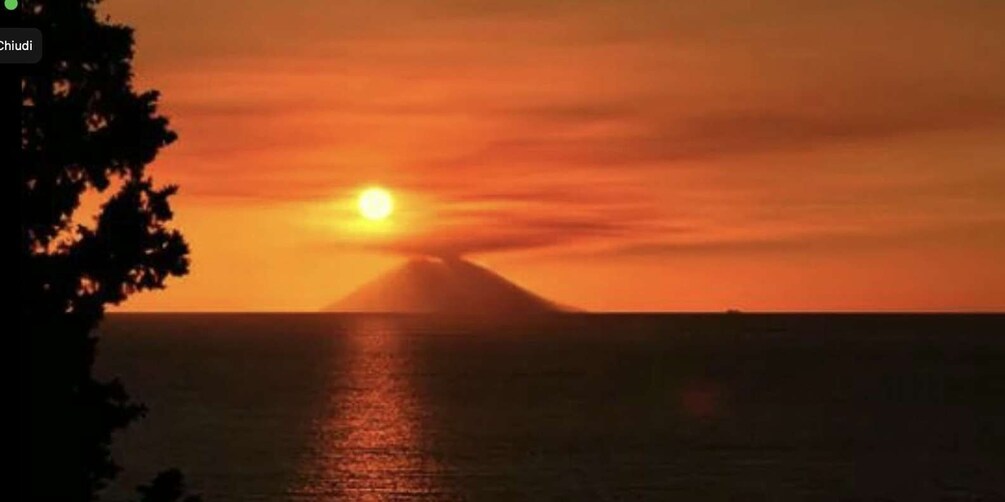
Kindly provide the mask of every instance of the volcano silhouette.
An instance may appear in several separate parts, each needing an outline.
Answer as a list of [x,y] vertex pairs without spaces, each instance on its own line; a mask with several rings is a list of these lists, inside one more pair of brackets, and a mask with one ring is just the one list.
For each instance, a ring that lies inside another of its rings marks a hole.
[[538,296],[510,282],[492,271],[459,258],[416,258],[383,275],[322,310],[333,312],[432,313],[439,314],[493,316],[515,314],[537,314],[570,310]]

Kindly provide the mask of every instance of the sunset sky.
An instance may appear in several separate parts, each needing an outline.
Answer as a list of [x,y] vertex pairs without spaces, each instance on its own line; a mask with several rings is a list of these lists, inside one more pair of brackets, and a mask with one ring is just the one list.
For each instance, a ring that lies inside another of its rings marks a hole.
[[[355,0],[282,2],[258,0],[105,0],[101,12],[137,29],[136,86],[161,90],[161,107],[180,137],[149,169],[158,182],[180,184],[175,220],[192,245],[192,274],[169,282],[168,290],[138,295],[123,310],[315,311],[415,253],[461,254],[550,299],[589,310],[1005,310],[1005,5],[1001,0],[746,1]],[[383,186],[395,196],[396,212],[382,224],[362,223],[354,208],[357,193],[371,185]]]

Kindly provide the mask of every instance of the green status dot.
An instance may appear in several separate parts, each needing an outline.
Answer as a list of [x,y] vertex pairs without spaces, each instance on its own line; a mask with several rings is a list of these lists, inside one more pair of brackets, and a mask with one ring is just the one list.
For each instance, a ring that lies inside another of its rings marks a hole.
[[7,10],[15,10],[18,6],[18,0],[4,0],[4,5]]

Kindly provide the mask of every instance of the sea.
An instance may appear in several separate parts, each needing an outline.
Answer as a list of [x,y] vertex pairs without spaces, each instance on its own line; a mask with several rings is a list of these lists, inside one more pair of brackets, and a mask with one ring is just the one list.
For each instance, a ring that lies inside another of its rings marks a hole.
[[182,469],[190,489],[208,501],[776,501],[1005,501],[1005,315],[731,314],[567,314],[497,320],[397,315],[299,314],[112,314],[101,324],[97,372],[105,378],[119,377],[133,397],[148,407],[147,416],[116,436],[113,451],[124,471],[105,494],[107,500],[131,500],[130,490],[166,468]]

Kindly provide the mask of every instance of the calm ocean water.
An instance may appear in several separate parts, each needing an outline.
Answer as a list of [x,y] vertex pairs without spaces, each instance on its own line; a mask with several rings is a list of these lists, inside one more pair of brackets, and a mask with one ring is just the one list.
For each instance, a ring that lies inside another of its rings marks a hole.
[[117,438],[116,456],[127,467],[113,497],[168,467],[180,467],[208,501],[421,500],[672,500],[684,501],[781,500],[1005,500],[1005,316],[701,315],[568,315],[502,323],[395,316],[309,315],[177,315],[112,315],[102,328],[99,365],[102,374],[120,376],[132,394],[150,407],[149,416]]

